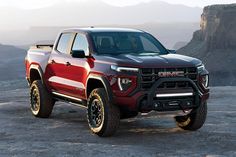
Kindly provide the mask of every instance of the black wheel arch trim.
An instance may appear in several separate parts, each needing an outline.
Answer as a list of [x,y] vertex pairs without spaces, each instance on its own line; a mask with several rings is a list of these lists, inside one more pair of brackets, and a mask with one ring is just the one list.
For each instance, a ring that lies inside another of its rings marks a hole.
[[41,67],[38,65],[32,64],[34,65],[31,65],[29,69],[30,73],[29,74],[29,78],[26,79],[30,82],[28,83],[31,84],[30,81],[31,70],[34,69],[32,70],[37,70],[40,76],[42,83],[44,84],[43,72]]
[[94,74],[90,74],[88,78],[87,77],[86,86],[86,96],[88,99],[87,91],[87,87],[89,79],[93,79],[101,81],[106,91],[109,102],[112,102],[113,100],[113,93],[110,85],[109,82],[106,77],[105,77],[101,75]]

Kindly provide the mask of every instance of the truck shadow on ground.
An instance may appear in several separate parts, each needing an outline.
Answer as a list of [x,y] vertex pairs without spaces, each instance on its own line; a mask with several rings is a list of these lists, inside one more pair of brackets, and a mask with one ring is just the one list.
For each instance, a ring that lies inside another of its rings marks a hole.
[[[132,137],[130,136],[136,137],[141,135],[145,135],[150,136],[161,134],[165,135],[174,134],[183,134],[187,132],[177,127],[175,123],[173,118],[162,118],[146,116],[142,117],[143,116],[138,116],[137,118],[123,119],[120,122],[120,126],[117,132],[114,136],[109,138],[124,137]],[[54,119],[59,120],[64,122],[62,123],[67,123],[71,125],[77,125],[81,127],[82,124],[83,128],[83,129],[88,130],[87,118],[86,113],[86,109],[77,109],[67,110],[65,107],[60,109],[60,112],[57,112],[53,114],[51,118]]]

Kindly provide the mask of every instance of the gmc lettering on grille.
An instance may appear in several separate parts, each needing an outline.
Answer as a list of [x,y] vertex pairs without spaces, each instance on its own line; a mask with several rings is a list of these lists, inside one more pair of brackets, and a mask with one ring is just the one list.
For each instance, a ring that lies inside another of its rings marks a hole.
[[161,77],[173,77],[184,76],[184,71],[174,71],[172,72],[158,72],[158,76]]

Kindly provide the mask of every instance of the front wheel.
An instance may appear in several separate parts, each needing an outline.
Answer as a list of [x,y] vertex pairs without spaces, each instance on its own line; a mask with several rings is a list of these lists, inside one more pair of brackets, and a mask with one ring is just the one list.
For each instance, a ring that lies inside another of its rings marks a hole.
[[201,128],[205,122],[207,114],[207,103],[205,102],[206,103],[201,103],[199,107],[197,109],[192,111],[189,115],[183,116],[179,116],[175,117],[176,122],[179,127],[185,130],[189,130],[193,131],[197,130]]
[[92,91],[88,99],[87,106],[88,106],[87,113],[87,117],[89,126],[92,132],[98,135],[99,136],[104,137],[113,135],[118,128],[119,127],[120,117],[120,112],[119,108],[115,105],[112,104],[108,101],[107,94],[104,88],[97,88]]

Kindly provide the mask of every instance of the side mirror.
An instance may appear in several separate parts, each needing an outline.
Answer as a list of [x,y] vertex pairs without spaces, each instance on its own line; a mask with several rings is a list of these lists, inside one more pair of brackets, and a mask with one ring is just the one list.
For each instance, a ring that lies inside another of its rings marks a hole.
[[85,58],[86,57],[85,54],[84,50],[72,50],[71,54],[73,58]]
[[174,54],[176,54],[176,50],[171,50],[167,49],[169,53]]

